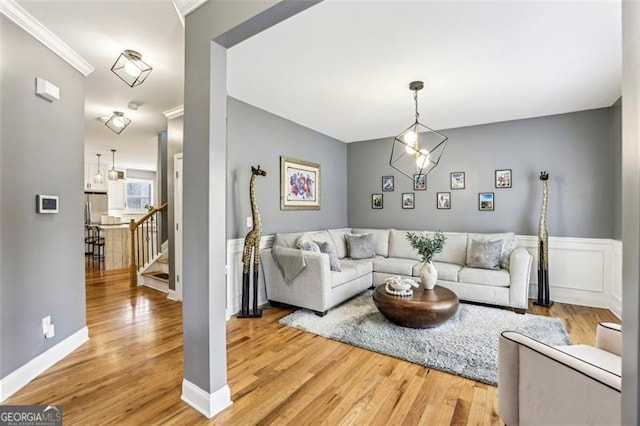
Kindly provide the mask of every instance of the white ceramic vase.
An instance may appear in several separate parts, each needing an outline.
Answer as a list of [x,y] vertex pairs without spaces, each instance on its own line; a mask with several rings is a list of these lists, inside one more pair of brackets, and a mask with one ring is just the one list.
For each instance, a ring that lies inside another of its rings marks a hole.
[[424,262],[420,270],[420,274],[421,282],[425,290],[433,290],[436,284],[438,277],[438,272],[435,266],[430,262]]

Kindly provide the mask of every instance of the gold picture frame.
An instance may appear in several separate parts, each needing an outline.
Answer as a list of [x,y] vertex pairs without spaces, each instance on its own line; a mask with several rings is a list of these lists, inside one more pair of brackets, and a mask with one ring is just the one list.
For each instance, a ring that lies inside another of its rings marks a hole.
[[281,156],[280,206],[281,210],[320,210],[320,200],[321,172],[319,164],[288,157]]

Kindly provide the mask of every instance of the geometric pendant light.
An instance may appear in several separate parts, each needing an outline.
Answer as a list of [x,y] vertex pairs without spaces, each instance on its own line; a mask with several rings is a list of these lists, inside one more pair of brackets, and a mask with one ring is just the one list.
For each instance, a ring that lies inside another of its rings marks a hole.
[[448,137],[430,128],[419,122],[418,101],[418,91],[422,89],[424,85],[422,81],[414,81],[409,84],[409,89],[414,91],[415,109],[415,122],[412,124],[393,139],[393,143],[389,165],[414,181],[417,175],[426,175],[437,166],[444,151]]
[[105,122],[105,125],[117,134],[120,134],[132,121],[123,115],[125,114],[119,111],[114,111],[112,116]]
[[118,172],[115,168],[115,154],[116,150],[115,149],[111,149],[112,155],[112,167],[109,171],[108,174],[108,178],[111,182],[112,181],[118,180]]
[[146,78],[152,70],[152,67],[142,61],[142,57],[140,53],[132,50],[125,50],[118,58],[110,70],[113,72],[128,85],[131,87],[139,86]]
[[96,174],[94,175],[93,179],[94,183],[103,183],[104,181],[104,177],[101,172],[100,166],[100,162],[101,154],[100,155],[99,153],[95,155],[98,157],[98,169]]

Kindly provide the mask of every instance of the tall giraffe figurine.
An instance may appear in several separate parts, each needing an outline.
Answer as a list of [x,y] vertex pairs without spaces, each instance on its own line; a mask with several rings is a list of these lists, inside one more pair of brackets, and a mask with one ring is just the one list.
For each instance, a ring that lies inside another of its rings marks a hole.
[[[260,254],[259,254],[261,235],[261,219],[255,195],[255,180],[257,176],[266,176],[266,171],[260,169],[259,164],[257,168],[251,167],[252,174],[250,180],[250,201],[252,213],[253,227],[247,234],[244,241],[243,264],[242,304],[240,313],[236,317],[238,318],[254,318],[261,317],[262,312],[258,307],[258,283]],[[253,254],[253,309],[249,312],[249,292],[251,260]]]
[[553,303],[550,299],[549,294],[549,282],[548,269],[549,263],[548,234],[546,224],[547,214],[548,192],[548,180],[549,176],[546,171],[542,171],[539,178],[543,183],[543,196],[541,212],[538,231],[539,244],[538,269],[538,298],[533,304],[549,308]]

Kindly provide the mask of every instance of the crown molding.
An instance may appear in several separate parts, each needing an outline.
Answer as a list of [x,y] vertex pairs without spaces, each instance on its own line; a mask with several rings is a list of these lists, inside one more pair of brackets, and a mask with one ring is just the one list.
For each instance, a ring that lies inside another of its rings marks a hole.
[[172,0],[176,8],[180,13],[184,17],[208,1],[209,0]]
[[176,107],[175,107],[163,112],[164,116],[169,119],[173,119],[184,115],[184,105],[180,105]]
[[61,58],[67,62],[83,75],[88,76],[96,69],[64,42],[13,0],[2,0],[0,3],[0,12],[15,23]]

